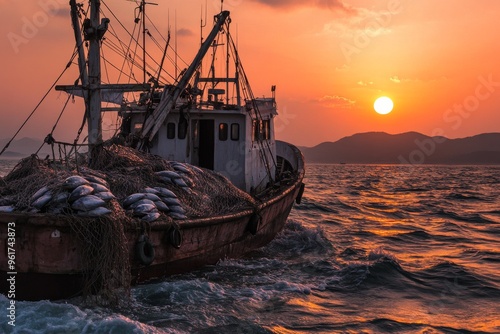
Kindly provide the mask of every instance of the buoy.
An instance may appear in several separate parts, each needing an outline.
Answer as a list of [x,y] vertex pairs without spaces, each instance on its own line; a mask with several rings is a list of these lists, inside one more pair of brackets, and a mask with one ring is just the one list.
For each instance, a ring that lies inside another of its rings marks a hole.
[[182,235],[180,231],[177,227],[172,226],[167,233],[167,241],[175,248],[179,249],[182,243]]
[[146,265],[146,266],[151,264],[154,260],[155,256],[155,252],[154,247],[147,236],[143,234],[141,235],[140,235],[136,244],[136,253],[137,257],[142,264]]

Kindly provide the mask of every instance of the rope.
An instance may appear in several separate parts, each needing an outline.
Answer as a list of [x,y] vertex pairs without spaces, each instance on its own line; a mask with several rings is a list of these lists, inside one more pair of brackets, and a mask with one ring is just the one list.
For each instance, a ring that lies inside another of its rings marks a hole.
[[47,136],[42,144],[35,153],[37,156],[39,152],[46,143],[50,145],[53,145],[54,141],[55,142],[53,138],[53,133],[55,130],[64,112],[71,97],[72,96],[68,94],[68,97],[56,121],[51,131]]

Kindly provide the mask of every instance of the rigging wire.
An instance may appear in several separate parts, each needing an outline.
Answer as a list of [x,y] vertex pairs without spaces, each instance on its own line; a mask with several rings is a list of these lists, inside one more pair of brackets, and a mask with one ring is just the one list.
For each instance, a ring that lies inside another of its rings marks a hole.
[[[238,71],[242,77],[244,85],[244,93],[246,92],[250,98],[250,100],[252,103],[255,114],[256,119],[260,123],[263,119],[257,104],[247,76],[241,63],[236,47],[235,42],[230,34],[229,37],[231,44],[231,48],[233,56],[237,61],[238,67]],[[261,138],[257,138],[257,142],[258,142],[262,149],[263,150],[259,150],[261,153],[261,157],[264,161],[268,173],[270,178],[272,179],[268,157],[264,152],[264,142],[267,149],[271,154],[270,155],[272,159],[273,166],[276,168],[277,164],[268,141],[262,141]],[[229,31],[226,32],[229,34]]]
[[70,100],[72,95],[70,94],[68,94],[68,98],[67,98],[59,115],[55,123],[52,128],[51,132],[47,135],[42,144],[39,148],[35,153],[37,156],[39,152],[45,144],[50,144],[54,142],[53,134]]
[[[126,33],[133,39],[136,44],[136,48],[133,52],[134,57],[135,57],[140,60],[142,60],[142,58],[138,55],[137,50],[139,48],[143,51],[143,47],[141,46],[139,41],[140,29],[138,29],[138,33],[137,37],[133,36],[124,25],[121,21],[107,5],[105,1],[101,0],[101,2],[107,9],[110,13],[116,20]],[[146,50],[145,53],[157,66],[161,66],[160,65]],[[136,66],[140,69],[144,69],[140,66]],[[119,38],[120,43],[124,43]],[[152,68],[153,67],[149,66],[148,67],[152,69]],[[134,77],[135,79],[135,74]]]
[[[146,17],[153,27],[158,33],[165,43],[167,42],[167,38],[165,38],[161,32],[158,29],[154,23],[149,17],[146,13]],[[173,47],[170,47],[183,63],[187,66],[189,66],[189,63],[188,63],[178,54],[176,50],[173,49]],[[172,59],[172,64],[175,65],[174,59],[173,61]]]
[[12,142],[17,136],[31,118],[52,90],[60,79],[71,65],[74,59],[78,53],[78,48],[75,48],[75,50],[72,55],[69,61],[66,65],[64,69],[54,82],[43,96],[42,98],[19,128],[13,136],[6,144],[2,150],[0,151],[0,155],[2,155]]
[[[133,40],[131,37],[125,51],[123,48],[124,43],[120,43],[122,54],[124,55],[119,77],[118,78],[118,82],[121,78],[121,74],[126,63],[127,64],[129,65],[129,70],[132,71],[133,66],[128,59],[127,55],[129,54],[131,45]],[[117,40],[121,42],[121,41],[118,37],[116,30],[114,29],[114,25],[110,24],[110,34],[116,38]],[[134,25],[134,29],[133,33],[135,33],[136,25]],[[130,83],[131,76],[129,76],[129,80],[128,83]]]

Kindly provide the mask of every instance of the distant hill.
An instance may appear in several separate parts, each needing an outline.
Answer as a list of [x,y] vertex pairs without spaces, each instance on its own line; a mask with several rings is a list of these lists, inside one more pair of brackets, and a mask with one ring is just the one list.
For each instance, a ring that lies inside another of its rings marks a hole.
[[[43,139],[37,139],[26,137],[14,140],[13,140],[6,151],[0,156],[0,158],[22,158],[30,155],[34,153],[39,149],[43,142]],[[40,153],[39,151],[39,156],[44,156],[50,152],[50,148],[48,146],[44,146]],[[5,146],[10,139],[0,139],[0,151]]]
[[326,163],[384,164],[398,164],[402,163],[413,164],[500,164],[500,133],[490,133],[459,139],[448,139],[444,137],[431,137],[415,132],[410,132],[394,135],[381,132],[368,132],[346,137],[334,142],[326,142],[310,148],[302,148],[307,162]]

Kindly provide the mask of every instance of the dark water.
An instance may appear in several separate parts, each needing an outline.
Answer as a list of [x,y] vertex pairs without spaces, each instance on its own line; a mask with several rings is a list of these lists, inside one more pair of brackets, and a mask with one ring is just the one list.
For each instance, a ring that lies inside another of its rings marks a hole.
[[[19,302],[15,330],[19,333],[336,333],[458,333],[469,332],[500,333],[500,167],[432,166],[413,167],[401,166],[309,165],[307,171],[307,186],[302,206],[294,207],[284,231],[269,245],[240,260],[228,260],[189,274],[173,277],[163,282],[134,288],[132,306],[118,310],[85,307],[77,300],[58,302]],[[0,331],[11,332],[4,315],[0,319]],[[0,295],[0,309],[5,310],[8,300]]]

